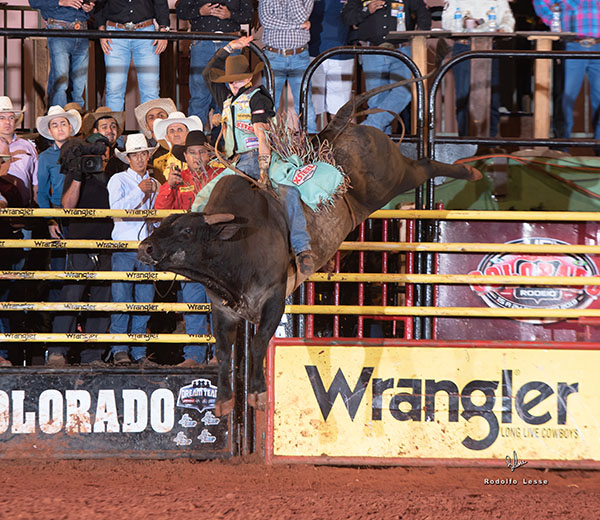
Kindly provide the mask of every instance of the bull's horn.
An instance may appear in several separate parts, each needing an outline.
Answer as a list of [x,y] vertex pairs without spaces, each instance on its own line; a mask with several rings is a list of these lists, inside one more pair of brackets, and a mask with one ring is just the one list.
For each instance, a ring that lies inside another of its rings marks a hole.
[[228,213],[223,213],[219,214],[209,214],[211,215],[205,214],[204,217],[205,221],[208,225],[212,225],[231,221],[235,219],[235,215]]

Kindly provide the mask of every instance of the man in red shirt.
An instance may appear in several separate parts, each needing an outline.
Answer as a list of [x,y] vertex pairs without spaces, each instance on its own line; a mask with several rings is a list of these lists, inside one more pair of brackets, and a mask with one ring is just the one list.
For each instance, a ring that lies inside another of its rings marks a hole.
[[[168,179],[160,188],[155,202],[155,209],[181,209],[190,210],[197,193],[209,182],[222,172],[223,167],[218,167],[210,164],[210,153],[206,145],[208,141],[203,131],[196,130],[188,133],[184,145],[174,145],[172,152],[175,157],[189,166],[183,171],[173,170]],[[177,366],[190,367],[195,367],[211,359],[208,344],[183,346],[184,361]],[[208,299],[204,288],[201,283],[183,282],[178,293],[178,300],[187,303],[208,303]],[[191,334],[207,334],[207,314],[199,313],[184,314],[186,333]]]
[[209,162],[211,155],[206,145],[208,141],[203,131],[196,130],[188,133],[184,145],[174,145],[172,151],[174,156],[179,160],[186,163],[188,167],[182,171],[174,170],[165,183],[160,188],[155,205],[155,209],[181,209],[190,210],[196,196],[199,191],[222,171],[223,167],[216,167]]

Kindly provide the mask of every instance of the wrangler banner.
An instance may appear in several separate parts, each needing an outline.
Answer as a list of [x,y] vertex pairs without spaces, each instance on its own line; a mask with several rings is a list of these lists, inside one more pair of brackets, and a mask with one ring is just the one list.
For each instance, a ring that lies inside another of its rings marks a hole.
[[592,349],[556,348],[528,345],[506,347],[490,343],[488,347],[472,348],[465,342],[427,348],[426,343],[395,340],[337,341],[333,346],[324,340],[295,340],[275,339],[271,345],[269,359],[270,386],[269,391],[269,455],[272,461],[311,458],[323,461],[356,462],[362,459],[381,464],[442,460],[446,462],[475,460],[480,463],[504,465],[507,456],[517,452],[519,459],[543,466],[542,461],[555,465],[583,460],[588,466],[600,461],[600,381],[596,373],[600,362],[600,351]]

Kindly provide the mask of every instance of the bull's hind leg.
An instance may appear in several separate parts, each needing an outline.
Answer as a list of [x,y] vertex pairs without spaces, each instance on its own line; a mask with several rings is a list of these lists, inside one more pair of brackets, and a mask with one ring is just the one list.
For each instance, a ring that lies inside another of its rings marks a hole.
[[230,371],[233,345],[235,341],[239,323],[241,319],[231,313],[218,308],[213,303],[212,316],[212,320],[216,345],[216,355],[219,367],[217,399],[215,407],[215,414],[220,417],[226,415],[231,412],[234,406],[234,397],[232,393],[231,384]]
[[285,285],[282,285],[277,291],[277,293],[269,298],[261,310],[261,319],[255,335],[251,344],[251,372],[249,388],[248,402],[250,406],[260,409],[264,409],[266,405],[266,384],[264,370],[264,362],[266,355],[268,344],[281,320],[285,307]]

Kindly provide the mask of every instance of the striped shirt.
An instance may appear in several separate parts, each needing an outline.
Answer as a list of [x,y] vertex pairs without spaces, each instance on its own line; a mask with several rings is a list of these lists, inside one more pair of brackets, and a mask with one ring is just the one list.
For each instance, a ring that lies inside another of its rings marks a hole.
[[259,0],[258,8],[260,21],[264,29],[262,41],[266,46],[286,50],[299,48],[307,45],[310,39],[310,30],[300,28],[304,22],[308,21],[313,8],[314,0]]
[[546,25],[550,26],[552,18],[552,5],[558,3],[561,7],[561,14],[562,30],[565,32],[573,32],[579,35],[589,37],[600,37],[600,0],[534,0],[533,4],[536,13]]

